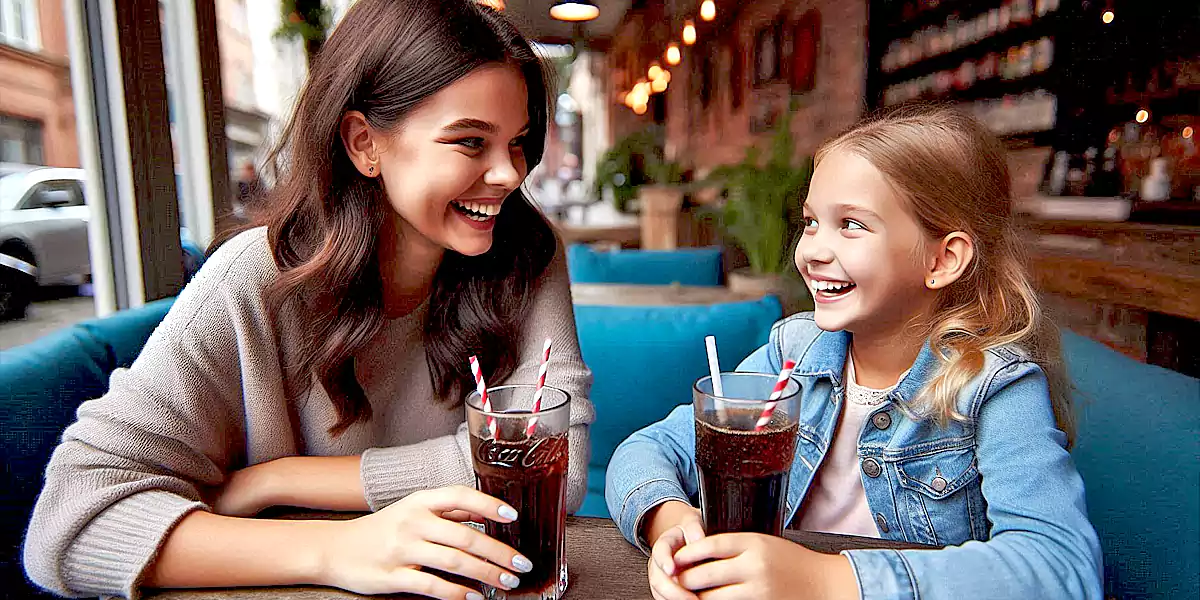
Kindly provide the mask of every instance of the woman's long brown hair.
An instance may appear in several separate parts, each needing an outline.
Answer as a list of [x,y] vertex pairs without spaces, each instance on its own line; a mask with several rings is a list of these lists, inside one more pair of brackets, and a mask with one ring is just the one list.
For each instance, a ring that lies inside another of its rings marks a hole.
[[[339,124],[346,111],[359,110],[374,129],[393,132],[412,110],[438,92],[480,66],[491,63],[511,63],[522,71],[528,91],[529,130],[524,149],[530,170],[541,160],[549,112],[546,71],[527,41],[499,13],[469,0],[358,0],[339,23],[314,62],[290,120],[268,158],[268,167],[278,165],[274,183],[249,227],[266,226],[270,249],[281,274],[265,294],[274,319],[288,303],[299,302],[305,318],[297,359],[287,365],[289,377],[302,382],[314,376],[328,394],[339,417],[330,432],[338,435],[355,423],[370,419],[372,410],[354,371],[354,356],[380,331],[384,322],[383,287],[378,256],[379,235],[391,209],[379,179],[363,177],[350,161],[339,134]],[[550,225],[519,188],[507,198],[496,222],[491,250],[475,258],[447,251],[435,275],[423,337],[434,389],[441,400],[457,397],[472,384],[467,358],[471,353],[488,357],[485,367],[488,381],[500,381],[514,371],[520,323],[528,310],[537,280],[553,258],[557,244]]]

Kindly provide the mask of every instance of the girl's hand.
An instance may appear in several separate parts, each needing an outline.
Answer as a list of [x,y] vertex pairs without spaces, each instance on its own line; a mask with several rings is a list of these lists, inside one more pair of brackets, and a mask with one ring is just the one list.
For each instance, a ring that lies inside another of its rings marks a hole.
[[513,508],[490,496],[462,485],[414,493],[376,513],[348,521],[331,523],[333,534],[324,549],[317,579],[320,585],[334,586],[360,594],[411,593],[442,599],[482,600],[482,596],[470,588],[449,582],[422,569],[433,569],[479,581],[503,589],[512,589],[520,583],[512,571],[527,573],[533,565],[511,548],[477,530],[455,521],[476,518],[505,523],[514,521],[518,516]]
[[676,501],[669,501],[660,506],[648,517],[647,534],[661,532],[653,542],[648,568],[649,579],[652,595],[656,600],[696,600],[696,595],[683,588],[676,578],[680,570],[677,566],[674,558],[676,553],[687,544],[699,541],[705,537],[700,511],[686,504]]
[[733,533],[712,536],[681,548],[675,555],[675,562],[682,570],[677,579],[683,587],[697,593],[701,600],[730,600],[770,598],[791,599],[808,598],[856,600],[859,596],[857,583],[849,560],[843,556],[818,553],[784,539],[761,534]]

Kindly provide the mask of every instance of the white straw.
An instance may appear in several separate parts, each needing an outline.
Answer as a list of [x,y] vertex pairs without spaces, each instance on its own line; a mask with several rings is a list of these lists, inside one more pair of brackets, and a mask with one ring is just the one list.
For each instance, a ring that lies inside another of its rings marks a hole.
[[723,392],[715,337],[710,335],[705,337],[709,368],[714,392],[714,396],[723,397]]

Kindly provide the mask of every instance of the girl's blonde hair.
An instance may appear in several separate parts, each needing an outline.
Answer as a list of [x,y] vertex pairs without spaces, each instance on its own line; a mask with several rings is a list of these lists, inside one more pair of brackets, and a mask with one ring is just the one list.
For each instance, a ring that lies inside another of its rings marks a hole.
[[847,151],[861,156],[882,172],[907,203],[930,240],[939,240],[955,230],[968,234],[974,243],[974,259],[962,277],[940,291],[928,321],[920,324],[941,364],[911,408],[943,425],[952,419],[964,418],[955,410],[957,393],[982,370],[985,350],[1011,344],[1021,347],[1045,371],[1057,425],[1073,443],[1074,425],[1070,403],[1069,386],[1061,360],[1059,332],[1044,313],[1030,279],[1011,215],[1010,178],[1004,145],[977,120],[958,110],[941,107],[906,108],[866,120],[823,144],[815,156],[818,164],[831,150]]

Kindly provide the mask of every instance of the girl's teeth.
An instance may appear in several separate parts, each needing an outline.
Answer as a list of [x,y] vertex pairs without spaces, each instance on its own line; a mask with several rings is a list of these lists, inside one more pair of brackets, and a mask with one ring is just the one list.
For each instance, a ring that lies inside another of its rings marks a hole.
[[817,280],[812,282],[812,288],[816,291],[839,291],[849,287],[853,284],[845,282],[834,282]]

